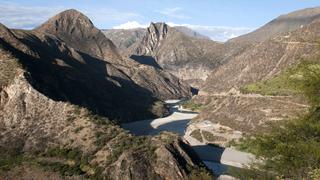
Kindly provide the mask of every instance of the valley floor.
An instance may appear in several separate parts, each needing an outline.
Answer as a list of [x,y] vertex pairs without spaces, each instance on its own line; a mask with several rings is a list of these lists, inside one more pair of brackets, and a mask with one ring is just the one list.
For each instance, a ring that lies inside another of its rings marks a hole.
[[182,108],[179,100],[169,100],[165,102],[170,106],[171,114],[167,117],[149,120],[138,121],[130,123],[122,124],[123,128],[130,131],[132,134],[139,135],[155,135],[161,133],[159,132],[167,131],[176,133],[185,138],[186,141],[192,146],[194,150],[198,155],[204,162],[215,174],[220,175],[225,174],[229,166],[239,168],[243,168],[248,165],[254,160],[254,156],[250,154],[242,152],[229,148],[224,148],[211,145],[207,145],[205,142],[201,142],[194,138],[190,136],[190,131],[186,131],[189,125],[190,120],[198,116],[198,113]]

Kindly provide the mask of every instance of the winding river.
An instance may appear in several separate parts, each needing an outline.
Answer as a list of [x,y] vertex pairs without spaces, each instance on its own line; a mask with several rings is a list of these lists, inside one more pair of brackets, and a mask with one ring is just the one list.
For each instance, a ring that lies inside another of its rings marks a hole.
[[226,174],[229,167],[243,168],[248,165],[254,158],[254,156],[248,153],[241,152],[230,148],[223,148],[205,144],[200,142],[192,137],[185,133],[189,122],[199,114],[186,109],[184,109],[180,106],[181,100],[167,100],[165,104],[169,105],[171,114],[169,116],[162,118],[147,120],[138,121],[130,123],[122,124],[123,128],[130,131],[133,135],[154,135],[158,134],[163,131],[167,131],[176,133],[185,138],[188,142],[193,148],[203,162],[217,175],[222,175]]

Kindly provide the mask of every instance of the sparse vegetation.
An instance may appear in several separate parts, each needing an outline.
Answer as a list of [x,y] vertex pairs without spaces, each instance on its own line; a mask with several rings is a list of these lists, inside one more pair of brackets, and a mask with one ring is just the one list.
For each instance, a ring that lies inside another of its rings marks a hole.
[[315,74],[317,72],[316,71],[320,69],[320,65],[318,62],[314,61],[301,61],[303,62],[299,64],[292,67],[270,79],[265,81],[250,84],[245,86],[241,88],[241,92],[244,93],[255,93],[265,95],[294,95],[301,94],[304,92],[301,90],[305,88],[302,86],[307,86],[309,85],[303,83],[305,78],[311,78],[309,77],[304,77],[309,75],[304,72],[310,71],[314,71]]
[[3,171],[8,171],[12,168],[13,168],[18,165],[19,165],[27,159],[27,158],[19,154],[17,155],[13,155],[6,153],[1,153],[0,156],[0,172]]
[[203,168],[198,168],[200,169],[196,169],[192,170],[190,177],[190,180],[212,180],[213,178],[213,176],[207,169]]
[[1,46],[0,47],[0,68],[1,66],[0,73],[0,88],[7,85],[13,80],[16,75],[18,71],[18,69],[22,69],[22,66],[17,59],[12,56],[11,53],[4,50],[3,50]]
[[162,101],[158,101],[154,102],[153,106],[152,104],[151,112],[157,116],[158,117],[162,117],[162,116],[167,113],[165,113],[167,110],[163,102]]
[[112,147],[113,151],[112,155],[108,157],[108,161],[107,164],[110,164],[114,162],[118,159],[120,155],[126,151],[137,152],[139,152],[144,155],[147,159],[151,160],[155,158],[155,154],[154,153],[155,147],[152,146],[148,137],[128,137],[128,136],[124,134],[117,136],[117,141]]
[[226,140],[224,137],[218,136],[213,135],[212,133],[208,131],[202,130],[203,137],[208,141],[211,142],[218,141],[222,141]]
[[196,139],[201,142],[203,142],[202,133],[201,135],[201,130],[199,129],[192,131],[190,135],[192,135],[190,136]]
[[311,179],[318,176],[318,170],[320,166],[320,102],[320,98],[319,94],[320,90],[320,65],[313,62],[304,62],[295,68],[295,73],[291,75],[297,76],[300,78],[295,78],[296,85],[292,88],[302,93],[309,101],[312,106],[307,114],[295,119],[283,122],[274,126],[270,132],[262,134],[257,134],[251,137],[247,137],[241,140],[237,148],[248,151],[263,159],[263,163],[257,164],[253,169],[255,173],[250,174],[256,178],[261,178],[261,175],[266,173],[274,178],[305,179]]
[[186,101],[182,103],[182,107],[188,109],[192,110],[193,111],[200,111],[201,109],[202,107],[203,109],[203,104],[199,104],[194,102],[191,100],[187,101]]

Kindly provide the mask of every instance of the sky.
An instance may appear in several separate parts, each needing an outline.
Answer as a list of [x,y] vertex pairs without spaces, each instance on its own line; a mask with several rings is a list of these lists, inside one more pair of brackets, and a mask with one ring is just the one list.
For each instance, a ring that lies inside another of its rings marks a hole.
[[147,27],[152,22],[165,22],[172,26],[184,25],[201,33],[209,37],[214,40],[223,41],[251,31],[259,27],[280,15],[304,8],[320,6],[320,0],[0,0],[0,23],[12,28],[31,29],[38,26],[52,16],[66,9],[76,9],[82,12],[89,17],[96,26],[101,29],[122,28],[126,29],[140,27]]

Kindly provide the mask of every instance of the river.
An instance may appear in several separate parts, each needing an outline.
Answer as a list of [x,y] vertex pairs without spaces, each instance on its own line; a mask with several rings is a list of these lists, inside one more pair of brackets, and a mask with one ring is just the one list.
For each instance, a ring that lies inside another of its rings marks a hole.
[[162,118],[147,120],[136,121],[134,122],[122,124],[122,128],[129,130],[132,134],[137,135],[154,135],[158,134],[163,131],[167,131],[176,133],[185,138],[188,142],[193,148],[203,162],[217,175],[225,175],[229,167],[242,168],[250,164],[254,158],[254,156],[248,153],[241,152],[234,149],[228,148],[223,148],[204,144],[198,141],[185,133],[185,131],[191,119],[195,118],[199,114],[186,109],[184,109],[180,106],[181,100],[167,100],[166,103],[170,108],[171,113],[169,116]]

